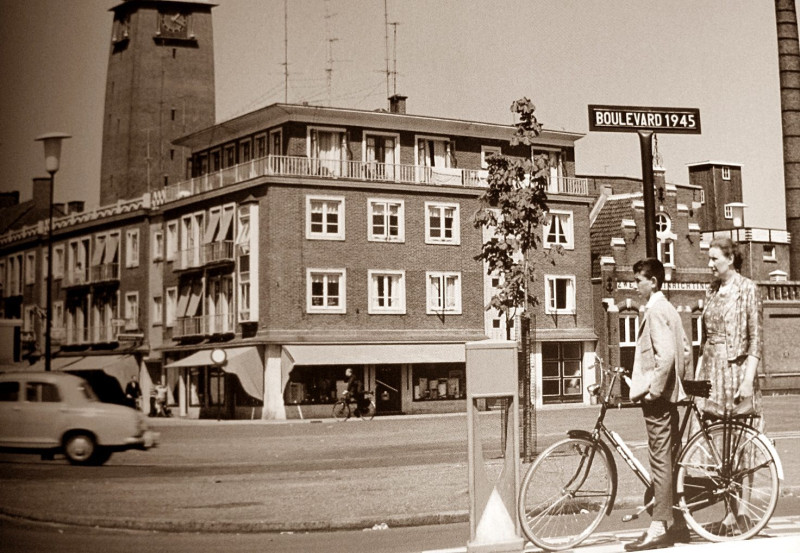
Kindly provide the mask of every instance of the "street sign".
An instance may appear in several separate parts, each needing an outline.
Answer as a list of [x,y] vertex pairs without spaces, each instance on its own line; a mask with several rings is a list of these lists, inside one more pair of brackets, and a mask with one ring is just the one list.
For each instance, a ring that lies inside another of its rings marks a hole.
[[701,126],[699,108],[677,108],[599,105],[588,105],[590,131],[625,132],[648,130],[659,133],[670,133],[701,134]]

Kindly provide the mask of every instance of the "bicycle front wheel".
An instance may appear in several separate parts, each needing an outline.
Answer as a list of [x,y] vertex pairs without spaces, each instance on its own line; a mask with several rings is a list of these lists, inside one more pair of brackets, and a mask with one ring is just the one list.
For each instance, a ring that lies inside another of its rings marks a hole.
[[757,534],[766,526],[775,510],[779,495],[779,479],[775,460],[770,450],[759,438],[759,433],[751,427],[739,423],[721,422],[707,427],[708,439],[700,431],[692,437],[680,456],[676,485],[679,503],[687,523],[696,533],[705,539],[714,542],[749,539]]
[[349,406],[345,401],[339,400],[334,404],[333,409],[333,417],[338,420],[344,420],[348,419],[350,415],[350,411]]
[[597,444],[582,438],[569,438],[556,443],[540,454],[528,470],[523,481],[518,502],[518,512],[523,530],[528,539],[540,548],[555,551],[572,548],[587,538],[600,523],[613,496],[614,484],[610,462],[604,450]]

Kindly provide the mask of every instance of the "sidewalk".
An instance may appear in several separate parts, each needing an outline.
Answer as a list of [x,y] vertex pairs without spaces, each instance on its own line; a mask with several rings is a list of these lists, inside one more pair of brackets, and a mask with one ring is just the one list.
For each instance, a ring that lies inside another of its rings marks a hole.
[[[403,416],[364,422],[305,421],[315,433],[297,440],[299,422],[279,423],[264,421],[183,421],[179,419],[150,419],[158,432],[179,432],[192,437],[178,445],[166,440],[151,452],[128,452],[112,458],[108,466],[97,468],[68,467],[39,462],[37,458],[19,457],[21,464],[7,465],[31,475],[25,479],[0,477],[0,514],[32,520],[101,527],[184,532],[293,532],[347,529],[367,529],[384,523],[390,527],[425,525],[469,521],[466,461],[419,464],[386,464],[386,451],[400,459],[407,453],[395,443],[410,443],[417,438],[402,435],[411,418]],[[765,398],[765,415],[785,472],[781,494],[800,493],[800,435],[795,417],[800,397]],[[539,412],[539,446],[560,438],[565,428],[583,428],[596,417],[597,408],[579,408]],[[357,469],[338,463],[323,463],[318,470],[294,470],[286,459],[298,458],[309,464],[324,451],[330,459],[350,446],[340,441],[358,433],[357,444],[371,444]],[[641,505],[643,488],[617,457],[620,478],[617,507]],[[442,437],[465,431],[464,414],[420,418],[416,424],[444,429]],[[619,430],[647,466],[643,426],[631,410],[630,430]],[[230,438],[222,445],[203,437],[202,428],[207,425],[223,426]],[[252,425],[260,429],[257,443],[236,438],[235,432]],[[264,470],[264,466],[280,457],[279,470]],[[215,458],[205,453],[214,446],[221,449]],[[447,444],[460,448],[458,435]],[[489,460],[487,464],[500,467],[500,460]],[[428,438],[435,448],[439,435]],[[131,465],[141,466],[132,476]]]

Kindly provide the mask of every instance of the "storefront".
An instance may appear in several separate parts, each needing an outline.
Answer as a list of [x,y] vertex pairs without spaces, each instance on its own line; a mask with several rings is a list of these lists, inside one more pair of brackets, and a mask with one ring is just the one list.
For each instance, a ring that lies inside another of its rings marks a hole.
[[220,365],[213,362],[211,358],[212,349],[201,350],[165,365],[167,372],[167,382],[178,402],[178,414],[187,418],[254,419],[261,418],[264,393],[264,368],[263,355],[259,347],[253,346],[220,348],[225,352],[225,362]]
[[345,371],[349,366],[363,383],[364,389],[373,392],[378,414],[456,412],[465,410],[466,391],[464,344],[329,344],[307,345],[283,345],[281,363],[283,398],[286,418],[330,418],[332,406],[346,388]]

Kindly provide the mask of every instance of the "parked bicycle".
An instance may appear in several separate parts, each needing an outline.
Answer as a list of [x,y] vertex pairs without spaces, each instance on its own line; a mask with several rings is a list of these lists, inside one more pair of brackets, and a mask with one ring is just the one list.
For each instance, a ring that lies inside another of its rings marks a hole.
[[338,420],[347,420],[352,416],[366,420],[371,420],[375,417],[376,407],[373,397],[374,397],[373,391],[364,391],[364,406],[359,408],[356,401],[349,398],[339,398],[333,407],[333,417]]
[[[708,381],[684,381],[684,387],[690,398],[678,404],[684,407],[676,467],[676,510],[681,512],[688,526],[701,537],[710,541],[743,540],[754,536],[765,527],[776,508],[783,472],[779,457],[771,441],[752,426],[752,416],[732,416],[727,413],[722,419],[711,420],[703,416],[691,396],[707,397],[711,386]],[[618,474],[609,443],[645,486],[644,503],[634,514],[622,517],[627,523],[653,507],[652,481],[649,473],[620,436],[605,425],[604,418],[609,407],[640,408],[636,403],[612,403],[614,384],[625,372],[623,368],[606,369],[598,358],[603,381],[611,377],[604,394],[598,384],[589,385],[588,392],[602,404],[593,430],[569,430],[567,438],[552,445],[540,454],[525,474],[518,501],[518,512],[525,536],[538,547],[554,551],[572,548],[586,539],[612,510],[617,492]],[[690,421],[695,421],[698,429],[682,446]],[[722,522],[735,517],[736,522],[730,525]]]

